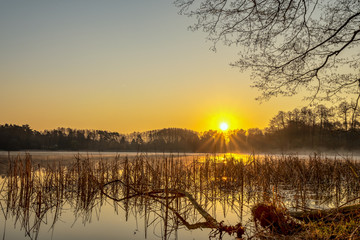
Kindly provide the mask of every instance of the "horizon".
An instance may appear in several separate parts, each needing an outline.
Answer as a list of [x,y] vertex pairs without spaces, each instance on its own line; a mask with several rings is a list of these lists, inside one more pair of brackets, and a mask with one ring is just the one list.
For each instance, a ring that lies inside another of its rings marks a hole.
[[264,132],[266,128],[256,128],[258,127],[245,129],[241,128],[230,129],[224,130],[221,129],[221,126],[218,127],[218,129],[209,129],[202,131],[198,131],[193,129],[176,127],[166,127],[162,128],[150,129],[143,131],[124,132],[114,131],[103,129],[95,129],[75,128],[61,126],[49,129],[47,129],[39,130],[34,128],[29,124],[24,124],[18,125],[20,124],[6,123],[0,123],[0,126],[7,126],[5,125],[12,126],[21,126],[19,127],[25,126],[29,126],[30,129],[34,131],[42,132],[60,129],[69,129],[83,131],[81,130],[98,131],[102,131],[113,132],[125,135],[129,135],[135,133],[143,133],[153,131],[158,131],[168,129],[178,129],[195,132],[200,134],[205,132],[212,131],[220,132],[225,133],[240,130],[248,131],[250,129],[259,129]]

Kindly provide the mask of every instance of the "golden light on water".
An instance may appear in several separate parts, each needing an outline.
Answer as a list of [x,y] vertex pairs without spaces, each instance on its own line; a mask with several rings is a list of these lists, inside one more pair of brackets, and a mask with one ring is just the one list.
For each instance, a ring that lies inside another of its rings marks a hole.
[[224,131],[228,130],[229,126],[226,122],[221,122],[220,127],[221,130]]

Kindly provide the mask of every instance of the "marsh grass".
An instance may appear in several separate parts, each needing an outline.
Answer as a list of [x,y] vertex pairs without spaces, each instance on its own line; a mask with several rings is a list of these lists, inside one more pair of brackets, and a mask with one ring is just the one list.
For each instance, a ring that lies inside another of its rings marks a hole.
[[[269,200],[270,195],[281,196],[286,208],[306,210],[315,203],[320,207],[336,207],[346,202],[355,203],[350,200],[359,198],[360,180],[360,162],[350,159],[329,159],[314,155],[304,159],[297,156],[270,156],[258,157],[252,154],[246,158],[238,159],[231,157],[218,158],[213,156],[199,157],[190,157],[173,156],[153,157],[139,155],[132,159],[118,156],[111,159],[93,160],[86,156],[77,155],[72,163],[52,162],[39,164],[33,162],[30,154],[22,158],[18,157],[9,162],[8,171],[1,190],[1,207],[6,220],[11,215],[30,238],[37,239],[40,227],[45,221],[47,213],[52,212],[51,228],[58,221],[62,207],[66,204],[71,205],[76,216],[82,216],[85,222],[91,218],[92,210],[100,208],[106,202],[112,201],[115,211],[123,209],[127,220],[130,213],[145,218],[145,238],[147,234],[147,228],[161,223],[160,238],[167,239],[179,228],[193,229],[200,228],[210,228],[209,237],[221,239],[225,233],[236,234],[241,226],[249,226],[251,205]],[[216,220],[219,206],[222,210],[224,220],[229,210],[237,216],[235,220],[229,220],[223,223]],[[247,237],[254,233],[247,230]]]

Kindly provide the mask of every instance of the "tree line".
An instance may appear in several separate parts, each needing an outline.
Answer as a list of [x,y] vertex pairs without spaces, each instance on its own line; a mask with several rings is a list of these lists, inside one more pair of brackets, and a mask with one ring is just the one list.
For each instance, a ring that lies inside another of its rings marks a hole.
[[211,130],[200,133],[192,130],[176,128],[168,128],[143,132],[136,132],[129,134],[121,134],[117,132],[98,130],[82,130],[67,128],[59,128],[51,130],[40,131],[32,130],[28,124],[20,126],[11,124],[0,125],[0,149],[7,151],[23,150],[27,149],[46,150],[98,151],[133,151],[140,152],[144,151],[165,152],[205,152],[209,153],[224,152],[278,151],[304,149],[341,150],[360,150],[360,124],[359,119],[360,113],[353,105],[343,101],[337,107],[328,107],[321,105],[292,110],[288,112],[280,111],[270,120],[268,127],[262,130],[257,128],[230,130],[226,132]]
[[341,102],[338,106],[328,107],[322,105],[318,105],[312,108],[306,107],[287,112],[279,111],[279,113],[270,120],[269,127],[265,129],[265,135],[263,136],[264,144],[266,143],[267,147],[280,147],[284,149],[297,149],[301,148],[316,149],[333,149],[356,150],[360,149],[360,125],[359,120],[360,112],[356,103]]

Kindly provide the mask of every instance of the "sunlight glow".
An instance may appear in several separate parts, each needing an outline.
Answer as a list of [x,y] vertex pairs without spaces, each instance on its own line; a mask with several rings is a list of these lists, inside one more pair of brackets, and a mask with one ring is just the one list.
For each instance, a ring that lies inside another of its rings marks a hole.
[[220,125],[220,129],[223,131],[226,131],[228,128],[229,127],[227,123],[226,122],[222,122]]
[[[211,112],[210,110],[209,112],[209,116],[206,123],[204,123],[204,126],[206,126],[206,129],[209,129],[221,131],[225,132],[226,131],[238,129],[242,128],[242,123],[241,121],[242,117],[239,112],[237,112],[234,110],[220,110],[216,109]],[[227,126],[226,130],[223,130],[222,125],[227,125]]]

